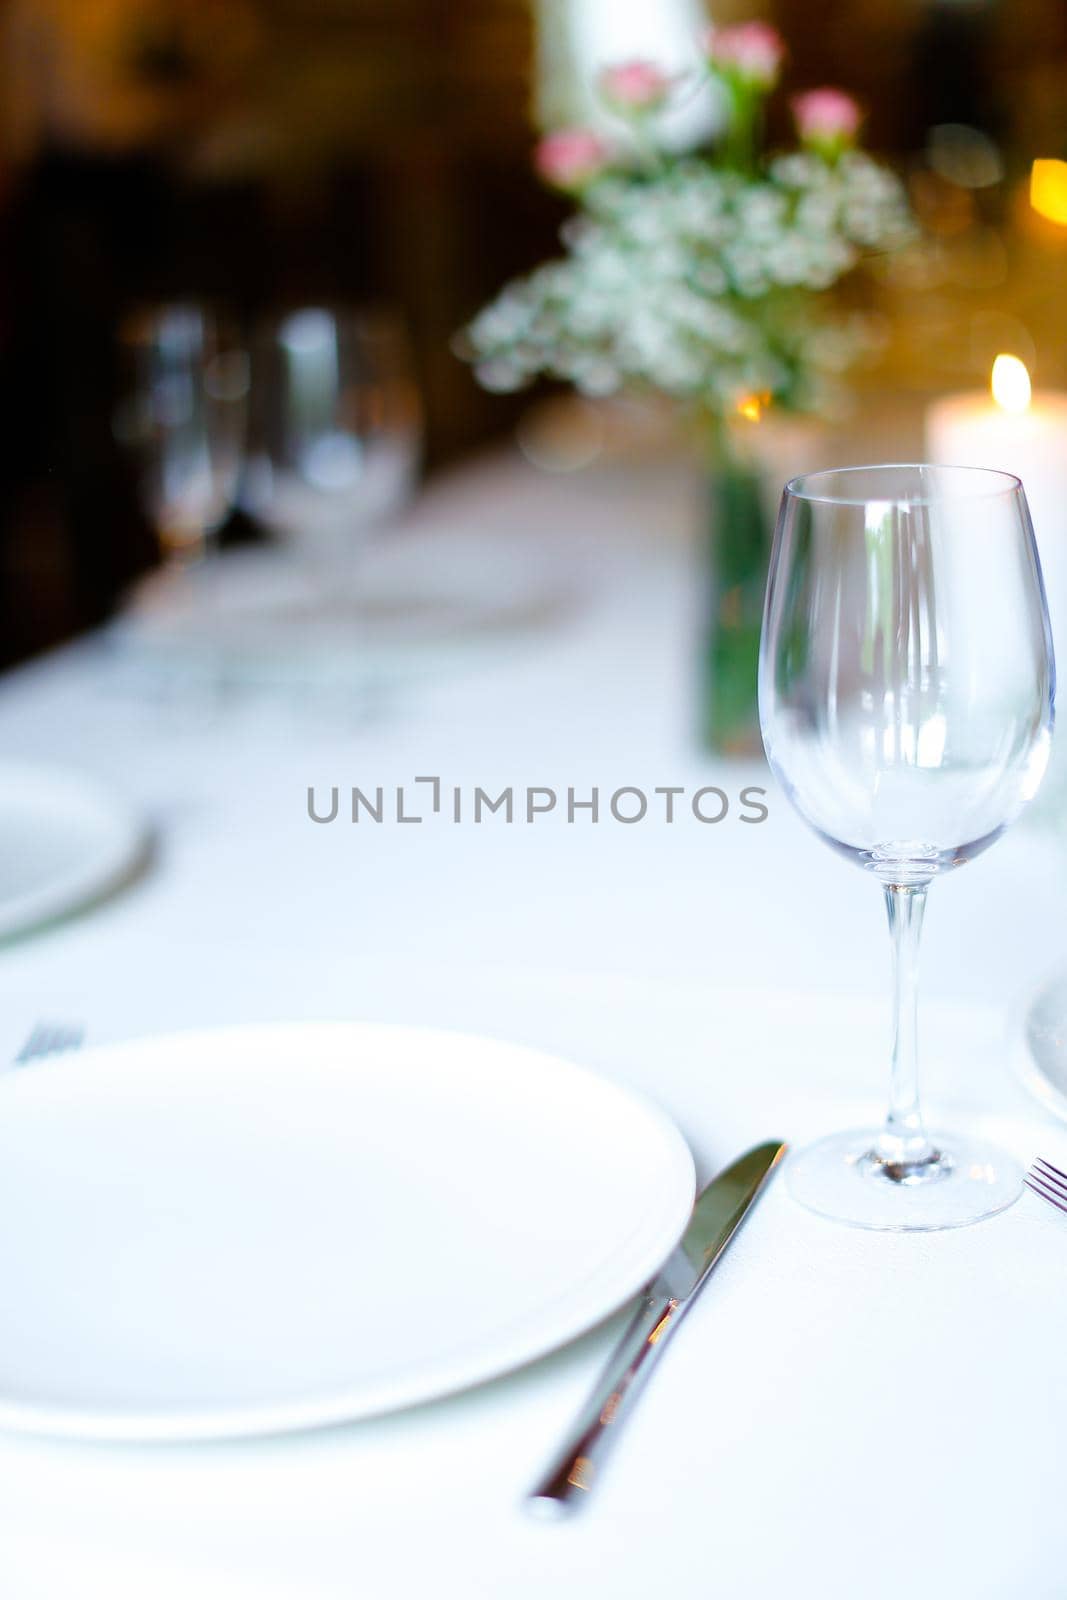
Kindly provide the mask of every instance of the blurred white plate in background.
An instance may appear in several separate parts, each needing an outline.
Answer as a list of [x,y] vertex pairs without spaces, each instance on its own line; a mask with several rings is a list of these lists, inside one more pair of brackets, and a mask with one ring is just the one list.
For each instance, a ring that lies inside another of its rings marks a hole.
[[0,1078],[0,1424],[32,1431],[117,1438],[193,1438],[271,1432],[361,1417],[455,1391],[525,1363],[584,1331],[621,1305],[651,1277],[689,1220],[695,1173],[687,1144],[665,1115],[628,1091],[559,1058],[499,1041],[421,1029],[345,1023],[249,1027],[162,1037],[45,1061]]
[[251,547],[227,551],[186,574],[155,573],[138,587],[114,630],[119,642],[157,662],[181,667],[198,663],[212,665],[222,679],[251,685],[340,678],[353,682],[415,678],[531,637],[559,624],[580,598],[575,572],[553,561],[543,541],[519,541],[451,530],[385,535],[353,551],[349,562],[317,565],[282,550]]
[[9,938],[81,908],[108,893],[135,871],[144,856],[147,840],[145,828],[117,796],[78,773],[63,769],[0,763],[0,938]]
[[1037,990],[1028,997],[1018,1012],[1012,1030],[1016,1070],[1025,1086],[1045,1108],[1067,1123],[1067,969],[1045,979]]

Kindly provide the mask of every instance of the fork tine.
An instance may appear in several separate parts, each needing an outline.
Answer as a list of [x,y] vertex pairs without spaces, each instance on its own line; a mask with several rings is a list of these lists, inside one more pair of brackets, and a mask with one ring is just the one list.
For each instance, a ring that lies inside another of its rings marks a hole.
[[1036,1159],[1029,1169],[1028,1175],[1038,1180],[1054,1191],[1058,1191],[1062,1189],[1067,1189],[1067,1182],[1061,1180],[1048,1171],[1044,1170],[1044,1163]]
[[84,1036],[84,1030],[79,1026],[38,1022],[14,1059],[14,1066],[22,1066],[57,1053],[77,1049]]
[[1052,1192],[1044,1188],[1031,1176],[1027,1176],[1024,1180],[1024,1185],[1036,1195],[1063,1213],[1067,1214],[1067,1205]]
[[1034,1165],[1030,1168],[1026,1176],[1028,1180],[1038,1184],[1052,1194],[1056,1195],[1060,1193],[1058,1186]]
[[1065,1173],[1044,1158],[1037,1158],[1034,1165],[1047,1169],[1048,1173],[1053,1175],[1067,1188],[1067,1173]]
[[41,1041],[45,1034],[45,1029],[43,1024],[37,1022],[14,1059],[16,1065],[32,1060],[39,1052]]
[[1067,1185],[1051,1177],[1042,1169],[1035,1164],[1030,1170],[1030,1176],[1051,1194],[1067,1202]]
[[1065,1215],[1067,1215],[1067,1207],[1044,1192],[1028,1181],[1024,1180],[1024,1187],[1028,1188],[1031,1192],[1047,1204],[1058,1210]]
[[1047,1204],[1067,1215],[1067,1206],[1036,1184],[1027,1177],[1024,1181],[1024,1187]]
[[56,1030],[53,1024],[43,1025],[35,1053],[35,1058],[40,1059],[53,1053],[55,1048],[54,1042]]

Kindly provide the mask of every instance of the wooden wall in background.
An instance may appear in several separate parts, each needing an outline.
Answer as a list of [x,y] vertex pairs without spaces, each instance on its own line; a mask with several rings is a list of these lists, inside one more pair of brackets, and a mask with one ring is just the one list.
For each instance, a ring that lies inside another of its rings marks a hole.
[[564,207],[541,190],[530,175],[529,75],[533,21],[523,0],[260,0],[261,60],[248,111],[253,134],[244,152],[260,170],[268,191],[272,261],[256,296],[294,299],[320,293],[385,296],[403,305],[415,335],[430,424],[429,460],[444,461],[510,424],[515,406],[483,395],[449,348],[453,333],[504,279],[552,250]]

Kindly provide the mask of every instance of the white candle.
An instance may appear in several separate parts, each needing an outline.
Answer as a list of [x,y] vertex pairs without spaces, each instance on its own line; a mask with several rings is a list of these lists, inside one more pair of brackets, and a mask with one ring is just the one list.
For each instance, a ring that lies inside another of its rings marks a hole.
[[1052,391],[1031,394],[1027,369],[1015,357],[999,356],[994,364],[992,390],[949,395],[929,406],[925,421],[927,459],[937,464],[992,467],[1015,474],[1023,481],[1032,516],[1045,580],[1058,665],[1061,675],[1067,675],[1067,393]]

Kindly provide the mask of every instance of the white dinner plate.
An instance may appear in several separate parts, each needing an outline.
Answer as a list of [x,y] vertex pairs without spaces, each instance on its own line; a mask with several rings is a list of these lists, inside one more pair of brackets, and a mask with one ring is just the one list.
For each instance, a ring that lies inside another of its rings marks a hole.
[[137,869],[146,848],[146,830],[120,798],[78,773],[64,769],[4,763],[0,765],[0,939],[9,938],[77,910],[114,889]]
[[1063,1121],[1067,1121],[1067,971],[1061,970],[1043,981],[1037,990],[1027,997],[1017,1013],[1012,1029],[1015,1067],[1025,1086],[1044,1107]]
[[166,1036],[54,1059],[0,1079],[0,1424],[33,1431],[98,1437],[179,1439],[271,1432],[362,1417],[458,1390],[523,1364],[582,1332],[620,1306],[653,1274],[686,1226],[695,1190],[689,1147],[666,1115],[630,1092],[561,1059],[512,1044],[424,1029],[345,1023],[251,1027]]
[[187,573],[154,572],[139,584],[113,628],[114,638],[137,655],[175,669],[209,665],[224,682],[253,687],[324,680],[356,683],[416,679],[465,662],[482,660],[486,650],[541,637],[564,619],[580,601],[582,584],[573,567],[553,560],[542,539],[505,540],[482,533],[451,529],[388,534],[352,552],[349,561],[315,565],[276,548],[246,547],[228,550]]

